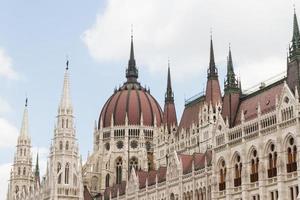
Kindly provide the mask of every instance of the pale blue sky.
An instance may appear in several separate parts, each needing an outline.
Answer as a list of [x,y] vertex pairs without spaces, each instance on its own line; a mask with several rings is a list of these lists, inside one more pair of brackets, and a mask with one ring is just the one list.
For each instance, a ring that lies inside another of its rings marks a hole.
[[[66,58],[69,54],[70,64],[72,101],[75,109],[77,133],[81,153],[85,159],[88,151],[92,149],[93,127],[106,100],[112,93],[115,87],[122,83],[125,79],[124,71],[129,57],[130,25],[134,23],[135,54],[140,73],[139,82],[150,87],[152,93],[160,103],[162,107],[166,84],[167,61],[170,56],[173,86],[178,116],[181,115],[184,104],[184,99],[202,91],[205,87],[209,48],[209,32],[212,27],[214,40],[216,59],[220,74],[220,83],[223,89],[224,74],[229,41],[231,43],[235,68],[242,79],[243,89],[286,70],[286,48],[291,38],[292,28],[293,1],[279,0],[275,1],[247,0],[242,3],[238,0],[230,0],[223,2],[216,0],[209,1],[155,0],[91,0],[85,1],[63,0],[42,1],[34,0],[21,1],[13,0],[8,1],[0,0],[0,47],[11,60],[11,66],[19,78],[10,78],[0,73],[0,117],[19,129],[23,111],[25,97],[27,93],[29,100],[30,133],[34,148],[48,149],[51,141],[57,108],[61,93]],[[1,196],[6,188],[9,165],[12,161],[16,142],[13,134],[7,135],[6,130],[0,130],[0,140],[9,140],[6,145],[0,145],[0,189]]]

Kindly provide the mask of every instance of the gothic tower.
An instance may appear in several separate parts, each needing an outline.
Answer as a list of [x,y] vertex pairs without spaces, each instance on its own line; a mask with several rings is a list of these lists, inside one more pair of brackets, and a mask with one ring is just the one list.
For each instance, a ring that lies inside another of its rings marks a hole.
[[300,89],[300,42],[300,36],[299,29],[296,12],[294,12],[293,30],[293,34],[291,43],[289,49],[289,54],[287,66],[287,83],[292,91],[294,91],[296,86],[297,86],[298,90],[299,93]]
[[205,99],[206,97],[206,102],[213,105],[214,108],[216,104],[222,101],[220,87],[218,79],[218,72],[217,68],[215,64],[214,53],[212,37],[211,36],[210,45],[210,58],[209,67],[207,73],[207,81]]
[[19,136],[18,137],[15,155],[14,158],[14,163],[11,171],[9,185],[9,190],[7,196],[8,200],[13,200],[22,199],[28,196],[33,193],[34,187],[34,177],[32,171],[32,166],[31,143],[31,139],[29,135],[28,126],[28,109],[27,98],[26,100],[25,107],[23,116],[23,120]]
[[233,125],[237,111],[238,108],[241,91],[239,87],[239,83],[234,72],[234,71],[231,50],[229,47],[229,54],[227,58],[227,72],[226,79],[224,85],[224,94],[222,110],[222,115],[224,119],[228,118],[229,125],[230,127]]
[[71,100],[69,84],[69,74],[68,61],[67,63],[64,78],[63,88],[60,103],[58,108],[58,112],[56,126],[54,131],[54,135],[53,142],[50,149],[49,163],[46,180],[48,181],[46,185],[47,185],[46,194],[49,194],[49,197],[44,197],[45,199],[56,200],[65,200],[70,199],[83,200],[83,187],[82,182],[81,163],[79,154],[75,128],[74,123],[73,107]]
[[171,133],[173,128],[177,127],[177,119],[175,106],[174,101],[174,94],[172,89],[171,78],[170,68],[170,64],[168,62],[168,72],[167,83],[167,87],[165,95],[165,100],[163,116],[163,122],[165,127],[166,127],[169,134]]

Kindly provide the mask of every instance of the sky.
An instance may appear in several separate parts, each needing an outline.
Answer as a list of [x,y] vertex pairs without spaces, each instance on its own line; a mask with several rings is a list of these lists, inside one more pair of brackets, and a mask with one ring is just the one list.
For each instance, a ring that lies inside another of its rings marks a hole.
[[247,89],[285,71],[287,49],[292,36],[293,4],[300,11],[298,0],[229,0],[225,1],[213,0],[191,0],[187,1],[177,0],[93,0],[85,1],[63,0],[42,1],[34,0],[20,1],[14,0],[6,1],[0,0],[0,143],[0,200],[5,198],[11,165],[20,128],[26,95],[29,99],[29,123],[34,159],[38,150],[40,155],[41,171],[44,172],[48,151],[51,141],[61,92],[66,59],[70,60],[71,87],[72,99],[75,111],[77,136],[81,153],[84,159],[92,148],[93,129],[102,107],[115,88],[125,81],[125,70],[129,56],[131,26],[133,26],[134,43],[136,60],[139,70],[139,81],[151,89],[152,95],[163,105],[166,82],[168,58],[170,62],[173,88],[178,118],[182,114],[185,99],[203,91],[206,83],[206,72],[209,60],[209,43],[211,32],[213,37],[216,63],[219,70],[219,79],[222,89],[224,79],[229,43],[231,47],[235,71],[242,81],[242,88]]

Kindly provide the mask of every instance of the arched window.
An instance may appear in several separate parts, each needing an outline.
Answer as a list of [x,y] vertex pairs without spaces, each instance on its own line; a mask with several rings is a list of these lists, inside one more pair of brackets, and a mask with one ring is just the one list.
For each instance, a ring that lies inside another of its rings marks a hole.
[[19,187],[17,185],[15,188],[15,193],[17,194],[19,191]]
[[66,119],[66,128],[68,128],[68,119]]
[[174,193],[171,193],[170,198],[170,200],[175,200],[175,196]]
[[122,180],[122,158],[118,158],[116,162],[116,184],[120,184]]
[[110,180],[110,175],[108,173],[106,176],[105,183],[105,187],[109,187],[110,183],[109,184]]
[[59,149],[62,150],[63,148],[63,142],[61,140],[59,143]]
[[69,184],[69,163],[67,163],[65,167],[65,184]]
[[64,128],[64,119],[62,119],[62,128]]
[[24,166],[23,170],[23,174],[25,177],[26,173],[26,168]]
[[24,156],[26,156],[26,149],[24,149]]
[[66,148],[64,149],[68,150],[69,148],[69,143],[70,142],[66,141]]
[[241,159],[239,155],[237,155],[235,159],[235,163],[234,168],[235,172],[234,185],[236,187],[241,186],[241,180],[242,164]]
[[288,141],[287,148],[287,171],[288,173],[292,172],[297,171],[297,148],[295,143],[294,138],[291,137]]
[[271,144],[269,148],[268,159],[268,178],[276,177],[277,175],[277,153],[275,149],[275,145],[273,144]]
[[62,179],[61,170],[61,165],[59,162],[57,165],[58,181],[58,184],[61,184],[62,180],[60,179]]
[[257,154],[257,150],[253,150],[251,157],[251,167],[250,182],[257,182],[258,180],[258,173],[259,159]]
[[21,175],[21,169],[22,168],[18,167],[18,175]]
[[219,186],[219,190],[222,191],[226,189],[226,165],[224,160],[222,160],[219,167],[220,169],[220,179]]
[[20,152],[20,156],[22,156],[23,151],[21,147]]
[[91,188],[93,191],[97,191],[98,179],[98,177],[94,176],[93,175],[91,182]]
[[136,157],[132,157],[129,164],[130,164],[130,173],[132,169],[132,168],[133,166],[136,171],[138,168],[138,159]]

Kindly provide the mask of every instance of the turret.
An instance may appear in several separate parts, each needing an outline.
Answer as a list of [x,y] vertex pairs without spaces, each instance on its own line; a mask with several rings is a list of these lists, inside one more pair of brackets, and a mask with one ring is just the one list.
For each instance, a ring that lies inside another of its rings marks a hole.
[[234,72],[232,57],[231,50],[229,46],[229,54],[227,58],[227,72],[226,79],[224,83],[224,96],[222,110],[222,115],[225,120],[227,118],[229,123],[229,127],[232,127],[235,119],[239,103],[239,99],[240,97],[241,91],[239,87],[239,83]]
[[163,120],[164,126],[168,129],[168,133],[171,133],[171,127],[177,126],[177,119],[175,106],[174,101],[174,95],[172,89],[171,78],[170,67],[170,63],[168,63],[168,70],[167,83],[167,87],[165,95],[165,103],[164,107]]
[[218,79],[218,71],[215,64],[214,52],[213,45],[213,41],[211,36],[210,45],[210,58],[209,67],[207,72],[207,76],[206,95],[206,100],[207,104],[213,103],[211,104],[215,106],[219,101],[220,103],[222,99],[221,96],[221,94],[220,87]]
[[292,40],[290,44],[289,50],[289,54],[287,62],[287,83],[291,90],[294,91],[295,87],[297,87],[299,93],[300,83],[300,69],[299,71],[300,65],[300,38],[299,29],[296,12],[294,10],[293,29],[293,33]]

